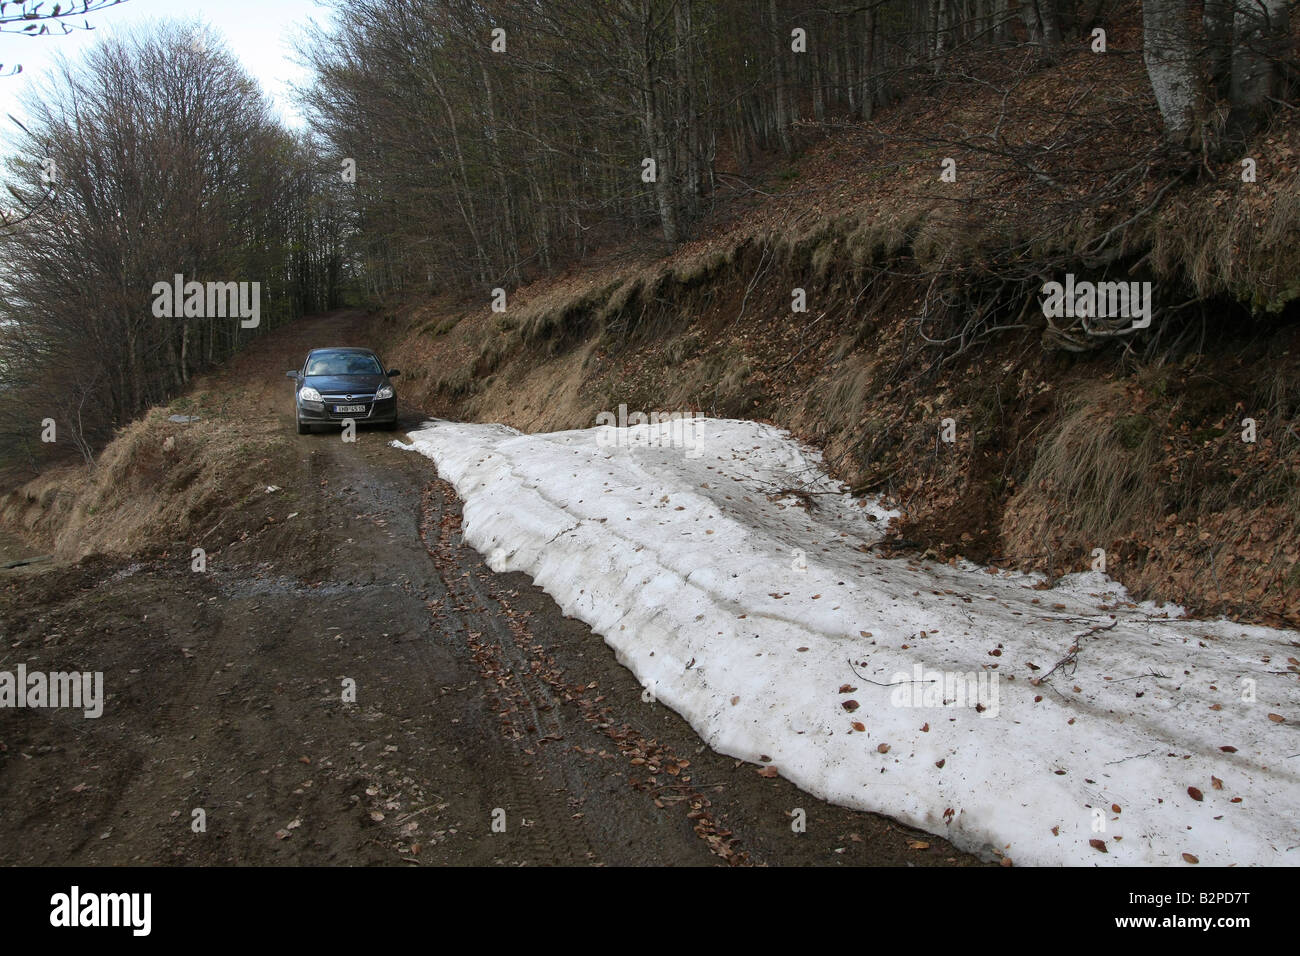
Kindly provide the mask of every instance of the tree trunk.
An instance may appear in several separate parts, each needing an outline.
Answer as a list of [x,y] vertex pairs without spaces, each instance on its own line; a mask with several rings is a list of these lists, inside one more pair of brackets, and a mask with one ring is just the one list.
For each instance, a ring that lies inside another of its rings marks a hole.
[[1202,21],[1207,43],[1207,57],[1211,87],[1217,96],[1228,96],[1231,70],[1234,9],[1234,0],[1204,0]]
[[1061,31],[1054,7],[1051,0],[1021,0],[1020,7],[1022,20],[1026,27],[1030,41],[1040,47],[1040,57],[1047,62],[1053,62],[1059,53],[1061,42]]
[[777,12],[777,0],[769,0],[769,6],[773,43],[775,86],[775,118],[776,132],[782,152],[788,157],[793,151],[793,145],[790,133],[790,120],[786,74],[785,39],[782,34]]
[[862,54],[861,87],[862,119],[868,122],[873,118],[876,94],[874,78],[875,62],[874,57],[875,35],[875,9],[868,8],[865,13],[865,28],[863,36]]
[[1242,128],[1254,127],[1269,97],[1278,96],[1284,78],[1290,31],[1286,0],[1236,0],[1230,84],[1233,125]]
[[1200,104],[1199,84],[1189,37],[1184,5],[1180,0],[1143,0],[1144,60],[1164,125],[1166,137],[1172,142],[1182,145],[1191,145],[1196,138]]

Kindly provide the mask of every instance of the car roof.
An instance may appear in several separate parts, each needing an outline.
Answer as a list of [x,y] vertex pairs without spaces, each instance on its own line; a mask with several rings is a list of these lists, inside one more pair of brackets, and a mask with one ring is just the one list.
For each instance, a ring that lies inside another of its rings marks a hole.
[[313,349],[308,353],[308,357],[321,353],[359,353],[363,354],[378,355],[375,351],[371,349],[354,347],[340,347],[336,348],[325,348]]

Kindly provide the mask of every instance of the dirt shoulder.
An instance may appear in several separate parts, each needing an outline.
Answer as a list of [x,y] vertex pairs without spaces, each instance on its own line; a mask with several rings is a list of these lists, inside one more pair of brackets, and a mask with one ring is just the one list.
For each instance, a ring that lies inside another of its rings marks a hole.
[[[0,708],[0,862],[7,864],[466,864],[471,865],[978,864],[943,841],[876,816],[835,808],[707,749],[685,722],[661,704],[642,701],[641,688],[604,643],[520,575],[495,575],[460,538],[460,504],[426,459],[390,447],[387,433],[363,430],[352,444],[333,434],[293,436],[288,384],[282,376],[312,344],[362,344],[369,334],[362,316],[341,312],[279,331],[220,375],[195,386],[238,404],[244,425],[266,435],[246,462],[231,448],[221,453],[256,476],[233,504],[203,516],[184,539],[140,556],[108,556],[0,572],[0,670],[102,671],[106,704],[98,720],[68,710]],[[790,813],[804,808],[808,832],[792,833]],[[193,547],[205,547],[206,571],[192,571]],[[199,809],[207,830],[194,832]]]

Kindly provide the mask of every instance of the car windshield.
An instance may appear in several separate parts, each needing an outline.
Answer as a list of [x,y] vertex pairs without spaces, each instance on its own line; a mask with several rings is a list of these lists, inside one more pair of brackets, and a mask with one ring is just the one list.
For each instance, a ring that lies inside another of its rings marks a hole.
[[369,375],[382,374],[382,369],[375,356],[364,353],[326,353],[310,357],[305,375],[311,376],[332,375]]

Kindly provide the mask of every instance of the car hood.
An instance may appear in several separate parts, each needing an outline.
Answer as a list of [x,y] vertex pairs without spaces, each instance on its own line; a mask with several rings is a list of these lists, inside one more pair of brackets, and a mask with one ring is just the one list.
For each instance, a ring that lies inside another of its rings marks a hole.
[[365,374],[363,375],[326,375],[306,376],[303,381],[303,385],[314,388],[324,394],[371,394],[387,381],[386,376],[379,374]]

